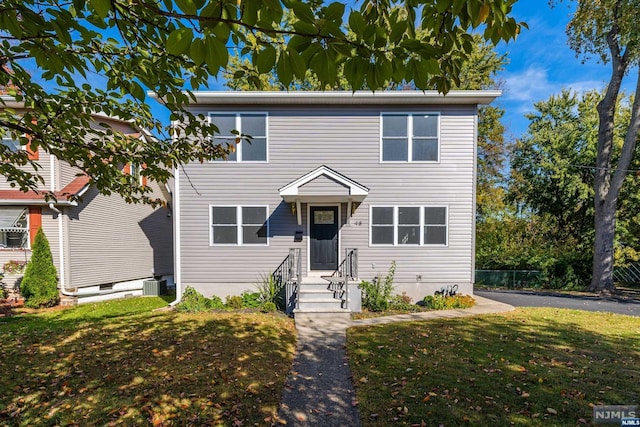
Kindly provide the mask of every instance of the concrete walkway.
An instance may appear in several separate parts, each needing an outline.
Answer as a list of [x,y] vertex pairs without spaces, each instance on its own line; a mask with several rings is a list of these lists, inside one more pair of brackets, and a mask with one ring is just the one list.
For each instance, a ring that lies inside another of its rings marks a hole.
[[346,356],[346,331],[347,327],[374,325],[395,322],[461,317],[504,312],[514,310],[513,306],[474,295],[477,304],[470,309],[434,311],[355,320],[326,317],[299,316],[295,319],[298,335],[297,349],[292,370],[288,378],[278,416],[290,426],[302,426],[353,427],[361,425],[354,389]]

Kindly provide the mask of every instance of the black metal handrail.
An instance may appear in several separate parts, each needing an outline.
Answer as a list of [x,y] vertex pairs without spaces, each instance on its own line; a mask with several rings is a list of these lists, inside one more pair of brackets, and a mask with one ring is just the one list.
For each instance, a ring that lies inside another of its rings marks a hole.
[[274,272],[272,276],[279,286],[286,286],[286,304],[288,313],[292,311],[294,307],[298,309],[298,289],[301,277],[301,252],[300,248],[290,248],[288,256],[286,257]]
[[353,281],[357,280],[358,274],[358,248],[347,248],[345,251],[345,257],[341,262],[336,270],[330,276],[324,277],[330,281],[332,285],[337,284],[344,284],[344,292],[342,297],[344,302],[344,307],[348,309],[349,307],[349,281]]

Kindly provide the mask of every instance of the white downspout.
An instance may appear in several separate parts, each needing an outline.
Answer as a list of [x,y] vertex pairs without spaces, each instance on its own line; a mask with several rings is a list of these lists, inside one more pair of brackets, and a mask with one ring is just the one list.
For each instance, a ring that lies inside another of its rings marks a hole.
[[[55,212],[58,218],[58,246],[59,250],[60,282],[60,292],[66,296],[75,296],[75,294],[66,290],[65,285],[66,278],[65,273],[64,247],[63,236],[63,224],[62,213],[59,209],[55,207],[54,203],[50,202],[48,205],[49,209]],[[56,192],[55,166],[57,159],[52,153],[50,156],[50,188],[51,192]]]
[[175,306],[181,301],[183,289],[182,290],[181,265],[181,243],[180,228],[181,230],[180,221],[181,212],[180,205],[180,195],[179,170],[177,166],[174,170],[174,178],[173,205],[173,221],[174,243],[174,281],[176,293],[176,299],[168,305]]

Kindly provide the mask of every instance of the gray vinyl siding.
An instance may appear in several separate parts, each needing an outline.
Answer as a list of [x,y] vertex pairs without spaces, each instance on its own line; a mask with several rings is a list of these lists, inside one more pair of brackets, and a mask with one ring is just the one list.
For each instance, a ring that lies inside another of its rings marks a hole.
[[57,161],[57,176],[58,178],[57,189],[60,190],[63,188],[76,178],[78,173],[81,173],[81,170],[68,164],[67,162]]
[[[50,181],[51,183],[50,174],[51,166],[50,155],[39,148],[39,159],[35,161],[42,167],[38,171],[45,181],[44,184],[39,184],[39,188],[43,188],[50,191]],[[11,187],[10,182],[3,175],[0,179],[0,190],[14,190],[19,188],[17,187]],[[19,169],[24,170],[30,172],[34,172],[34,168],[29,165],[22,166],[18,166]]]
[[79,206],[66,209],[68,230],[66,245],[68,253],[69,273],[66,287],[75,288],[146,278],[156,275],[173,274],[172,245],[172,220],[166,208],[152,208],[146,205],[128,204],[118,196],[106,196],[98,194],[96,188],[90,188],[84,195]]
[[[349,224],[345,224],[347,204],[341,204],[340,259],[344,257],[344,248],[359,248],[360,279],[369,279],[386,272],[394,259],[397,263],[396,282],[398,292],[405,291],[415,298],[430,294],[444,284],[458,284],[465,293],[472,293],[473,230],[474,212],[473,198],[475,151],[475,106],[441,106],[413,108],[331,107],[298,107],[294,109],[254,106],[249,111],[268,111],[269,164],[216,163],[187,165],[180,177],[181,274],[183,286],[195,286],[205,294],[230,295],[250,289],[259,276],[274,270],[292,247],[302,247],[304,276],[307,268],[307,203],[302,204],[303,225],[298,225],[290,206],[282,201],[278,189],[320,166],[325,165],[368,188],[370,193],[357,208]],[[446,206],[448,210],[448,246],[386,247],[369,245],[369,210],[371,205],[418,206]],[[440,161],[436,163],[380,163],[380,113],[393,111],[410,112],[440,112]],[[233,205],[268,205],[271,217],[268,247],[209,247],[209,222],[208,205]],[[322,191],[335,195],[344,194],[342,185],[323,178],[300,188],[300,194],[312,195]],[[303,231],[303,242],[293,242],[296,230]],[[201,106],[194,112],[206,114],[214,109]]]
[[349,188],[326,176],[319,176],[310,182],[304,185],[299,188],[299,194],[304,195],[349,195]]

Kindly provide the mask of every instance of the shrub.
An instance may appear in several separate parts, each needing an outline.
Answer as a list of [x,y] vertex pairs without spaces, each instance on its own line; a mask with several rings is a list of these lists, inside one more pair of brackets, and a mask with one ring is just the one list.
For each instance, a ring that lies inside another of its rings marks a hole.
[[223,307],[222,301],[217,295],[210,298],[205,297],[192,287],[188,286],[183,293],[181,301],[175,308],[179,311],[195,313]]
[[256,292],[250,292],[246,291],[241,294],[242,302],[242,306],[248,308],[256,308],[261,306],[260,294]]
[[41,227],[36,234],[32,250],[31,258],[27,265],[23,278],[20,285],[20,291],[25,300],[25,305],[32,308],[47,307],[53,306],[57,304],[59,300],[59,294],[57,286],[57,272],[52,259],[49,243]]
[[362,292],[362,307],[375,312],[384,311],[389,308],[389,303],[393,289],[393,283],[396,266],[396,262],[392,261],[390,269],[384,279],[377,277],[373,282],[363,281],[358,285]]
[[228,308],[235,310],[239,310],[243,308],[243,300],[241,296],[234,295],[236,296],[227,296],[226,299],[225,306]]
[[256,285],[257,292],[260,296],[259,300],[262,305],[268,302],[273,302],[279,310],[285,310],[285,292],[284,285],[277,280],[270,274],[262,274],[259,281]]
[[444,296],[440,295],[436,295],[432,296],[426,296],[423,300],[424,306],[430,309],[435,310],[460,309],[469,308],[475,305],[475,300],[471,296],[467,295]]
[[412,298],[404,293],[401,295],[394,295],[390,298],[389,305],[389,309],[393,310],[404,311],[418,311],[419,307],[412,303]]
[[265,302],[261,307],[261,311],[265,313],[275,312],[277,309],[275,303],[271,302]]

